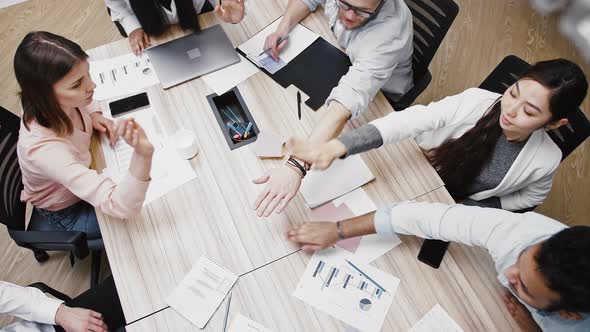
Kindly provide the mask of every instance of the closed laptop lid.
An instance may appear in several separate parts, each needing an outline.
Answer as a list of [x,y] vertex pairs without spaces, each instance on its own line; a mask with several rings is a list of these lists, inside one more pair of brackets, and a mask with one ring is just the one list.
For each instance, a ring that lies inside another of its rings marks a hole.
[[219,24],[211,27],[153,47],[146,50],[163,87],[167,88],[225,67],[240,61],[240,59],[227,36]]

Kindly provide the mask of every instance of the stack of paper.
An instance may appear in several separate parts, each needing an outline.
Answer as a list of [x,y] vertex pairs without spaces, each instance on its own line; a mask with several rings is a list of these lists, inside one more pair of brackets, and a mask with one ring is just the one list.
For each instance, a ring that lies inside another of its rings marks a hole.
[[293,295],[318,309],[362,331],[380,331],[400,281],[394,277],[369,265],[362,264],[355,260],[339,247],[315,253],[310,260],[301,278]]
[[96,85],[93,98],[99,101],[139,92],[148,87],[159,83],[159,80],[151,63],[146,53],[138,57],[131,53],[125,55],[103,60],[90,60],[90,75],[93,81]]
[[359,155],[354,155],[344,159],[336,159],[328,169],[321,171],[311,170],[301,183],[300,191],[309,207],[314,208],[325,203],[348,193],[374,179],[375,177]]
[[202,78],[205,82],[218,96],[223,94],[258,72],[258,68],[240,55],[240,62],[235,64],[213,72],[209,74],[202,76]]
[[239,277],[203,255],[187,275],[166,300],[167,303],[177,312],[193,324],[202,329],[208,322]]
[[252,149],[257,156],[261,158],[275,158],[283,156],[283,146],[285,142],[284,137],[279,136],[269,130],[261,130],[258,134],[257,141],[250,145]]
[[[148,138],[155,149],[152,159],[152,165],[150,175],[152,179],[148,188],[144,202],[144,206],[180,186],[196,178],[196,174],[187,160],[183,160],[176,152],[174,145],[169,143],[167,137],[163,131],[159,120],[151,108],[144,108],[117,118],[119,119],[132,117],[144,130]],[[104,172],[115,181],[119,180],[128,173],[131,157],[133,153],[133,148],[124,141],[123,138],[119,138],[112,149],[107,135],[101,135],[101,144],[103,153],[105,158],[106,168]],[[103,113],[105,117],[110,117],[110,110],[105,110]]]
[[[361,187],[334,200],[311,210],[310,221],[338,221],[354,217],[363,215],[376,210],[376,206],[370,198]],[[363,262],[370,262],[386,253],[398,245],[402,243],[397,235],[391,236],[385,236],[377,234],[347,239],[337,242],[336,246],[344,249],[353,254],[355,258]]]
[[446,312],[438,303],[418,322],[414,326],[409,332],[463,332],[463,330]]
[[280,58],[277,63],[267,54],[261,54],[264,50],[264,44],[267,36],[276,31],[282,17],[280,17],[271,24],[259,32],[247,41],[238,47],[247,57],[259,66],[264,68],[272,74],[281,69],[313,43],[320,36],[298,23],[289,34],[286,46],[280,51]]
[[239,313],[238,316],[234,320],[231,326],[227,332],[271,332],[271,330],[256,322],[246,317]]

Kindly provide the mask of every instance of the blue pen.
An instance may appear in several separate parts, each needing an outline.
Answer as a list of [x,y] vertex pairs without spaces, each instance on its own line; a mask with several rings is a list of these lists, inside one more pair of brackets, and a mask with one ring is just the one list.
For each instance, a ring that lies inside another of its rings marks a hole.
[[250,130],[252,127],[252,122],[249,122],[247,126],[244,134],[244,138],[247,138]]
[[[277,41],[276,45],[278,46],[279,45],[285,40],[289,37],[289,34],[286,35]],[[266,53],[273,48],[269,48],[261,52],[258,56],[259,57]]]
[[357,271],[373,283],[384,292],[388,292],[374,280],[369,276],[361,270],[355,265],[351,262],[347,260],[345,261],[350,265]]
[[234,126],[229,122],[228,123],[227,121],[226,126],[231,129],[235,132],[241,136],[242,136],[242,133]]
[[242,122],[235,114],[232,110],[231,107],[227,106],[228,109],[231,113],[234,118],[233,121],[239,125],[244,129],[245,129],[245,128]]

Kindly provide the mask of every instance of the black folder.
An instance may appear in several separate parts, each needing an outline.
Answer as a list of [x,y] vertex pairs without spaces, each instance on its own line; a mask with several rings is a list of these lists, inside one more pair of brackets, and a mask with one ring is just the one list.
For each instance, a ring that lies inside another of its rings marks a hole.
[[[285,88],[292,84],[309,96],[309,99],[304,103],[313,110],[319,109],[324,104],[332,89],[337,86],[342,76],[348,72],[351,63],[347,55],[331,44],[320,36],[308,47],[284,67],[273,75],[262,67],[259,68],[272,79]],[[240,48],[236,48],[237,52],[252,62]]]

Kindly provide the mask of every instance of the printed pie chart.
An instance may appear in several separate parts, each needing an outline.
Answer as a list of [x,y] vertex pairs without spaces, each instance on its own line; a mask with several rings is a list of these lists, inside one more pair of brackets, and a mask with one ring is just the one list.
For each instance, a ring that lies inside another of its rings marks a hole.
[[371,307],[372,302],[368,299],[365,298],[360,300],[359,305],[360,309],[364,311],[369,311]]

